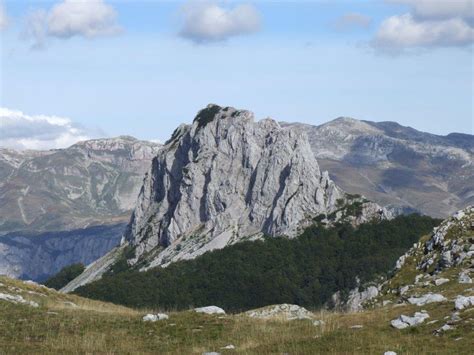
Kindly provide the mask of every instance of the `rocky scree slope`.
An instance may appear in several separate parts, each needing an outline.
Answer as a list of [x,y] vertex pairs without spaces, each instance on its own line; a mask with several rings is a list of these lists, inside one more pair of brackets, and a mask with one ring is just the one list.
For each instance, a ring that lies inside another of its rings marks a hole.
[[322,168],[330,171],[334,181],[348,192],[362,194],[368,198],[385,206],[390,205],[395,211],[408,212],[415,210],[436,217],[445,217],[474,202],[474,135],[452,133],[446,136],[440,136],[418,131],[409,127],[405,127],[393,122],[378,122],[362,121],[346,117],[342,117],[318,126],[296,123],[282,123],[282,125],[296,128],[307,132],[312,149]]
[[[151,168],[146,175],[131,221],[125,234],[124,244],[103,259],[110,261],[113,254],[117,255],[116,260],[126,249],[126,258],[129,264],[142,269],[165,265],[180,260],[194,258],[210,250],[222,248],[242,240],[257,239],[265,235],[293,237],[316,216],[334,213],[333,220],[342,219],[344,206],[350,201],[358,203],[358,213],[350,219],[354,225],[376,218],[386,218],[390,215],[379,206],[359,197],[349,196],[332,182],[327,172],[321,172],[312,152],[306,134],[290,128],[282,128],[275,120],[267,119],[255,122],[251,112],[210,105],[198,113],[192,125],[183,125],[179,127],[153,160]],[[100,276],[99,268],[110,268],[111,262],[99,261],[63,290],[69,291]]]
[[8,149],[0,149],[0,235],[12,232],[35,232],[70,230],[101,224],[111,224],[128,221],[141,185],[144,173],[161,145],[137,140],[131,137],[124,136],[119,138],[93,140],[80,142],[66,149],[43,151],[16,151]]
[[385,307],[399,309],[399,316],[391,321],[391,328],[402,329],[421,326],[436,336],[450,336],[456,339],[473,339],[474,333],[474,286],[473,282],[474,272],[474,205],[459,211],[436,227],[432,234],[423,238],[398,260],[393,277],[377,286],[379,292],[366,300],[364,307],[369,308]]

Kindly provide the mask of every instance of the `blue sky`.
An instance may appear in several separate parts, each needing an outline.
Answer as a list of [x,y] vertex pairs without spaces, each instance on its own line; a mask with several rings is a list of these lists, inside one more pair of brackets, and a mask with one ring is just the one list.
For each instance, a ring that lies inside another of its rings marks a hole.
[[[340,116],[377,121],[393,121],[438,135],[456,131],[473,134],[473,16],[458,8],[433,8],[419,0],[373,1],[308,1],[282,2],[258,1],[241,8],[244,16],[230,10],[243,6],[241,2],[207,3],[168,1],[93,1],[104,7],[107,24],[91,32],[89,19],[70,25],[69,7],[58,8],[57,16],[66,14],[52,25],[53,8],[64,1],[15,1],[3,1],[4,15],[8,19],[1,32],[0,106],[10,111],[21,111],[25,117],[57,116],[69,119],[68,127],[81,132],[77,137],[128,134],[144,139],[166,140],[178,124],[191,121],[198,110],[211,102],[252,110],[258,118],[270,117],[280,120],[320,124]],[[204,6],[217,6],[232,24],[213,23],[213,17],[206,17]],[[32,24],[31,15],[40,9],[45,13],[40,22],[44,32],[25,35],[26,29]],[[8,127],[14,127],[16,133],[22,124],[32,124],[32,119],[24,119],[21,124],[11,117],[3,124],[3,145],[7,145]],[[397,30],[390,33],[389,18],[397,22]],[[460,26],[447,27],[459,23],[468,29],[461,34]],[[423,31],[421,37],[408,31]],[[49,147],[47,143],[27,147]]]

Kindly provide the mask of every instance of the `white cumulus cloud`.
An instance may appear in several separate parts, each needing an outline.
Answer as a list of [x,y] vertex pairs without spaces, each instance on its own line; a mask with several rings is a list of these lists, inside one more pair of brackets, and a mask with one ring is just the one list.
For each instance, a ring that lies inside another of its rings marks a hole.
[[9,21],[5,8],[0,0],[0,31],[2,31],[6,29],[9,23]]
[[180,36],[191,40],[197,43],[201,43],[222,41],[234,36],[255,33],[261,28],[261,19],[257,10],[253,5],[241,4],[231,8],[225,8],[215,3],[189,2],[182,8],[182,12],[184,19],[183,26],[180,32]]
[[0,107],[0,147],[12,148],[20,150],[29,149],[48,149],[65,148],[79,141],[89,139],[97,135],[98,132],[87,131],[67,118],[43,115],[28,115],[20,111]]
[[411,6],[413,14],[418,18],[431,19],[446,19],[454,17],[467,18],[474,18],[474,0],[389,0],[393,3],[405,4]]
[[24,31],[24,35],[28,38],[33,38],[35,42],[34,47],[38,48],[44,47],[47,37],[53,37],[67,39],[76,36],[91,38],[102,36],[108,36],[117,34],[121,32],[121,28],[118,24],[117,19],[117,13],[113,7],[107,4],[102,0],[66,0],[55,5],[49,10],[40,9],[32,12],[27,17]]
[[452,18],[444,20],[417,21],[410,13],[398,16],[393,16],[383,21],[378,31],[374,40],[374,44],[380,47],[399,49],[407,48],[411,47],[460,46],[468,45],[474,41],[474,29],[460,18]]
[[373,47],[379,49],[398,52],[421,48],[450,47],[459,47],[468,46],[474,43],[474,0],[391,0],[388,2],[404,4],[410,6],[410,12],[400,15],[395,15],[385,19],[381,24],[372,42]]

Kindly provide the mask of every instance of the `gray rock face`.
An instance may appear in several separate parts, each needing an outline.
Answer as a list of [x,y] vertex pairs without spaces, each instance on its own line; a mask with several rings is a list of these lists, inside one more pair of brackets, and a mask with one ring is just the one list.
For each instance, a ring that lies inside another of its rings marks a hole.
[[307,132],[312,149],[322,168],[330,171],[335,182],[348,192],[363,194],[368,198],[383,205],[390,205],[398,212],[412,211],[416,210],[426,214],[438,217],[444,217],[474,202],[474,136],[465,134],[450,134],[446,136],[439,136],[418,131],[409,127],[405,127],[393,122],[378,122],[362,121],[351,118],[342,117],[319,126],[314,126],[296,123],[284,123],[283,126],[292,126]]
[[[151,267],[183,259],[193,258],[209,250],[220,248],[246,238],[257,238],[263,235],[295,237],[300,227],[321,213],[331,213],[347,200],[346,194],[333,183],[326,172],[322,174],[304,132],[283,127],[269,118],[255,123],[252,112],[210,105],[205,109],[200,111],[192,125],[179,127],[153,160],[152,166],[144,181],[133,216],[126,235],[126,240],[135,247],[136,261],[146,254]],[[372,203],[364,203],[358,220],[362,221],[384,213],[379,206]]]
[[419,297],[412,297],[408,298],[408,302],[411,304],[417,305],[418,306],[422,306],[430,303],[443,302],[448,300],[444,297],[444,296],[440,294],[429,293]]
[[56,273],[66,266],[76,263],[82,263],[86,265],[101,257],[114,247],[118,245],[125,228],[125,224],[110,226],[97,226],[73,231],[53,232],[48,232],[33,235],[17,232],[0,237],[0,275],[5,275],[9,277],[43,281]]
[[102,139],[80,142],[66,149],[43,151],[17,151],[6,149],[0,149],[0,235],[17,231],[35,233],[49,231],[72,230],[100,224],[112,224],[128,221],[145,174],[160,145],[155,143],[139,141],[129,136],[110,139]]
[[371,300],[377,297],[379,293],[378,287],[373,286],[369,286],[360,291],[359,290],[359,286],[349,292],[347,299],[344,299],[339,291],[333,294],[330,301],[326,305],[327,308],[337,310],[335,311],[354,312],[358,312],[363,310],[366,303]]
[[416,326],[424,322],[429,317],[428,313],[421,311],[423,312],[417,312],[412,316],[401,315],[400,317],[391,321],[392,328],[393,327],[399,329],[404,329],[404,328]]

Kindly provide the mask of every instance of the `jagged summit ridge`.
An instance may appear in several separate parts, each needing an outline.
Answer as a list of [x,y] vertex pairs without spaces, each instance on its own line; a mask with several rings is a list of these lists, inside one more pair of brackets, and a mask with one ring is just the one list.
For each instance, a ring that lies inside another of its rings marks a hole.
[[311,218],[322,213],[330,213],[337,209],[337,201],[344,200],[346,194],[333,183],[326,172],[322,173],[309,145],[306,133],[290,128],[284,128],[272,119],[255,121],[252,112],[210,105],[199,112],[191,125],[181,125],[154,158],[151,169],[146,175],[131,222],[124,238],[135,248],[135,261],[146,254],[152,266],[166,264],[173,261],[192,258],[209,250],[226,246],[239,240],[265,235],[275,236],[282,235],[295,237],[299,228]]

